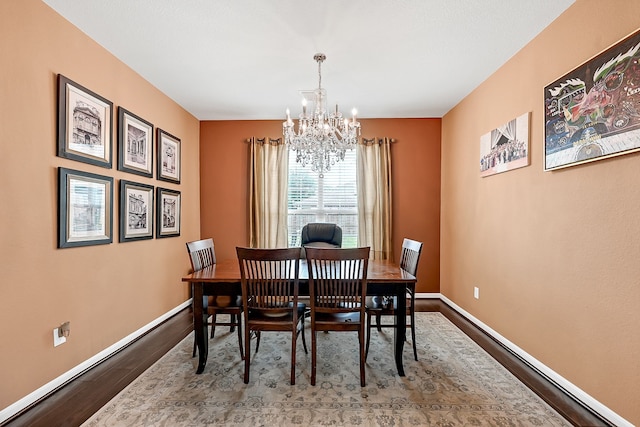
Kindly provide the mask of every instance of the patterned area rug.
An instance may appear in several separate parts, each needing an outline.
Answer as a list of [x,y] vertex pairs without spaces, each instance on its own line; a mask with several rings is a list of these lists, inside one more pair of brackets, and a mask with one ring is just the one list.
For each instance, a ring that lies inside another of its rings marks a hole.
[[[290,386],[290,335],[281,333],[263,333],[260,350],[256,355],[253,339],[250,384],[243,384],[244,365],[239,356],[236,334],[220,331],[210,343],[208,362],[203,374],[195,375],[197,358],[191,358],[193,335],[188,336],[84,424],[88,426],[202,426],[225,425],[254,426],[503,426],[569,426],[566,421],[455,326],[439,313],[416,313],[419,362],[414,360],[410,343],[406,343],[404,359],[406,377],[399,377],[396,373],[392,350],[393,330],[373,331],[366,371],[366,387],[360,388],[356,333],[318,333],[317,386],[310,386],[310,354],[305,354],[300,339],[297,344],[296,385]],[[310,350],[310,331],[307,323],[306,336]]]

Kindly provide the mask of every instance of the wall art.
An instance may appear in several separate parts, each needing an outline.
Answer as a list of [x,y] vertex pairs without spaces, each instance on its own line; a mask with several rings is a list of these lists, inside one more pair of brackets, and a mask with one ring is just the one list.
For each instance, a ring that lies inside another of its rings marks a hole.
[[164,188],[158,187],[156,191],[157,207],[156,205],[157,227],[156,237],[159,238],[180,236],[181,216],[181,192]]
[[153,212],[154,206],[154,186],[124,180],[120,180],[119,216],[119,241],[123,242],[139,240],[152,239],[154,230],[154,216]]
[[637,31],[550,84],[544,88],[545,110],[545,170],[557,169],[638,151],[640,146],[640,31]]
[[112,102],[67,78],[59,73],[58,78],[58,125],[57,156],[108,168],[112,168],[112,126],[113,106]]
[[176,137],[158,128],[157,135],[158,154],[157,163],[157,179],[176,183],[180,183],[181,163],[181,141]]
[[154,127],[152,124],[127,110],[122,107],[118,107],[118,170],[148,177],[153,177],[153,131]]
[[58,248],[64,248],[82,246],[106,244],[112,243],[113,209],[113,178],[82,171],[75,170],[59,167],[58,172]]
[[529,134],[530,113],[526,113],[483,135],[480,139],[480,176],[484,177],[530,165]]

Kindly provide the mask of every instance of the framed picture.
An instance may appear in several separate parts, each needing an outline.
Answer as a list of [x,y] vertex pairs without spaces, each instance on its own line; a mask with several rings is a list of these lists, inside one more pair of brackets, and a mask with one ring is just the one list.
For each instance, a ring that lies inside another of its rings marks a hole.
[[156,193],[157,207],[156,205],[157,225],[156,237],[159,238],[180,236],[181,212],[181,193],[178,191],[157,187]]
[[58,125],[57,156],[108,168],[112,168],[112,129],[113,103],[84,87],[59,74],[58,79]]
[[122,107],[118,107],[118,170],[148,177],[153,177],[153,131],[154,127],[152,124],[127,110]]
[[157,152],[157,179],[176,183],[180,183],[181,161],[181,141],[176,137],[158,128],[157,133],[157,143],[158,147]]
[[526,113],[483,135],[480,139],[480,176],[484,177],[530,165],[529,148],[529,130],[530,114]]
[[153,232],[154,186],[142,184],[120,179],[120,196],[119,200],[120,226],[119,241],[124,242],[138,240],[153,239]]
[[638,151],[640,146],[640,31],[637,31],[550,84],[544,88],[545,108],[545,170],[548,171]]
[[59,167],[58,172],[58,187],[59,191],[58,200],[58,248],[62,248],[106,244],[112,243],[113,207],[113,178],[86,172]]

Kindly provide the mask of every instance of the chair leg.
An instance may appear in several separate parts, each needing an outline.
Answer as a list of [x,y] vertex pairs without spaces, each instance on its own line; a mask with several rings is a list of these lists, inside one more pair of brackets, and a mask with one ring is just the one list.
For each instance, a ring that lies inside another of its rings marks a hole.
[[245,364],[244,373],[244,383],[247,384],[249,383],[250,363],[250,345],[251,331],[247,324],[245,324],[245,331],[244,335],[245,341],[245,351],[244,360]]
[[314,386],[316,385],[316,350],[317,346],[316,339],[316,331],[312,329],[311,333],[312,343],[312,348],[311,365],[312,363],[311,372],[311,385]]
[[377,311],[379,312],[376,312],[376,318],[377,330],[380,332],[382,332],[381,323],[381,311]]
[[302,337],[303,347],[306,355],[308,353],[305,336],[305,322],[304,317],[302,317],[301,322],[301,328],[299,332],[301,333]]
[[366,358],[364,346],[364,325],[362,325],[358,331],[359,342],[360,370],[360,377],[361,387],[365,387],[366,383],[365,374],[365,364]]
[[296,345],[298,330],[297,331],[298,326],[297,324],[293,326],[293,327],[291,343],[291,371],[290,376],[291,374],[290,383],[291,385],[295,385],[295,374],[296,352]]
[[236,317],[238,325],[237,330],[239,347],[240,349],[241,359],[243,359],[244,361],[245,355],[243,350],[243,346],[242,342],[243,338],[242,332],[241,321],[241,316],[239,313]]
[[217,314],[218,313],[214,312],[212,314],[211,333],[210,338],[214,338],[215,332],[215,327],[217,319]]
[[196,356],[197,348],[197,343],[195,337],[195,330],[194,332],[194,339],[193,350],[192,357],[194,357]]
[[256,353],[258,352],[259,348],[260,341],[261,335],[260,331],[255,331],[256,339]]
[[367,315],[366,328],[367,334],[366,338],[365,357],[365,361],[367,360],[368,354],[370,341],[371,331],[371,318],[372,316],[370,312],[367,312],[366,315]]
[[410,309],[411,332],[413,349],[414,355],[415,360],[418,361],[417,351],[416,340],[415,319],[415,310],[412,302],[412,305]]

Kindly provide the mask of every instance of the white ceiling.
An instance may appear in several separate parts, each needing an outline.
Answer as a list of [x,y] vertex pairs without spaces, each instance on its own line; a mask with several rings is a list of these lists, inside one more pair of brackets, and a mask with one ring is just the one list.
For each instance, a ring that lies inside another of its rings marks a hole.
[[312,59],[315,53],[322,52],[328,57],[322,66],[322,85],[327,91],[329,105],[338,103],[344,115],[357,106],[359,118],[400,118],[441,117],[530,41],[576,0],[171,0],[42,0],[200,120],[233,120],[284,119],[286,107],[296,116],[300,111],[300,90],[312,90],[318,86],[317,63]]

